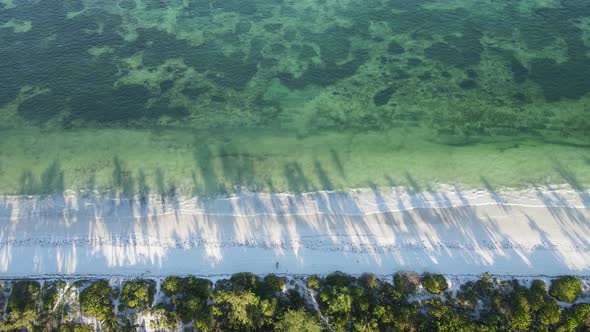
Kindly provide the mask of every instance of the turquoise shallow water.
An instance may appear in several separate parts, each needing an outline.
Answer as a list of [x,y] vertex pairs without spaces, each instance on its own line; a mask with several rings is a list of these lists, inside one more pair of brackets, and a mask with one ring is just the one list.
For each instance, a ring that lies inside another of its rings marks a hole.
[[[114,1],[56,0],[1,0],[0,5],[0,143],[0,192],[42,192],[93,187],[121,189],[121,179],[111,175],[125,164],[131,179],[143,177],[154,189],[162,172],[170,175],[172,187],[208,188],[207,192],[230,191],[242,185],[264,190],[300,190],[388,185],[387,176],[395,175],[397,183],[407,183],[407,173],[426,185],[438,182],[481,185],[481,178],[491,178],[494,185],[517,186],[535,182],[567,182],[586,185],[590,162],[590,2],[577,0],[464,1],[396,0],[345,1],[129,0]],[[288,185],[292,178],[311,177],[310,186]],[[136,181],[127,191],[141,191]]]

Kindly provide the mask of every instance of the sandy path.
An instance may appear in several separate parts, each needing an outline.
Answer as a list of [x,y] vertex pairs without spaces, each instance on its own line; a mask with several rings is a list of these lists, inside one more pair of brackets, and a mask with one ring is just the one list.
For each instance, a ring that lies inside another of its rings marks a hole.
[[151,197],[131,203],[125,200],[75,196],[41,198],[6,197],[0,201],[0,277],[37,276],[61,274],[80,275],[146,275],[193,274],[207,276],[225,275],[237,272],[310,274],[340,271],[351,273],[371,272],[379,274],[388,274],[400,269],[457,274],[476,274],[487,271],[496,274],[531,275],[590,274],[590,203],[588,193],[564,188],[548,188],[501,192],[479,191],[460,191],[454,188],[447,188],[436,192],[416,193],[399,189],[386,192],[363,190],[345,194],[323,193],[300,195],[254,195],[206,200]]

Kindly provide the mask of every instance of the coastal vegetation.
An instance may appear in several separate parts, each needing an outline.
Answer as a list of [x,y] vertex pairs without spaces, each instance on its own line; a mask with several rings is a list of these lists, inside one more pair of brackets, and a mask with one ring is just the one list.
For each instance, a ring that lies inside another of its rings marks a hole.
[[229,330],[250,331],[558,331],[585,331],[590,328],[590,307],[587,296],[587,289],[582,290],[580,279],[570,276],[548,279],[521,279],[499,278],[486,273],[479,277],[450,278],[437,274],[402,271],[389,277],[366,274],[356,277],[337,272],[324,277],[287,277],[270,274],[262,277],[247,273],[240,273],[214,282],[194,277],[168,277],[162,280],[139,279],[117,280],[39,281],[27,280],[2,282],[0,331],[92,331],[99,329],[106,331],[135,331],[142,327],[167,331],[225,331]]

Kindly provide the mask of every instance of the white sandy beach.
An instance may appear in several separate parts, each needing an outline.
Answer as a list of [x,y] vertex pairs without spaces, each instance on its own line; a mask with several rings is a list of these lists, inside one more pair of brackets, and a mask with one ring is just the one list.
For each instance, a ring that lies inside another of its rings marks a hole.
[[211,199],[155,197],[130,201],[106,196],[101,197],[70,194],[62,196],[34,197],[11,196],[0,199],[0,278],[20,277],[71,276],[155,276],[191,274],[214,277],[240,272],[292,274],[326,274],[337,270],[354,274],[369,272],[384,275],[400,270],[428,271],[447,274],[478,274],[484,272],[512,275],[590,275],[590,193],[563,187],[548,187],[494,192],[487,190],[462,190],[452,187],[443,187],[434,192],[415,193],[401,188],[380,191],[356,190],[345,193],[321,192],[298,195],[284,194],[249,194]]

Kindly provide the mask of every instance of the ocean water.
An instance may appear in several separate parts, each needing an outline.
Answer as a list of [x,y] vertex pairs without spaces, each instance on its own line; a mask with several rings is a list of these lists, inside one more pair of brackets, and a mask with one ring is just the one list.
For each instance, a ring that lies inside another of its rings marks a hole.
[[115,190],[129,195],[147,192],[209,194],[243,191],[303,191],[403,185],[425,190],[441,184],[487,188],[566,183],[581,189],[590,183],[590,2],[581,0],[367,0],[170,0],[0,0],[0,193],[43,194],[68,190]]

